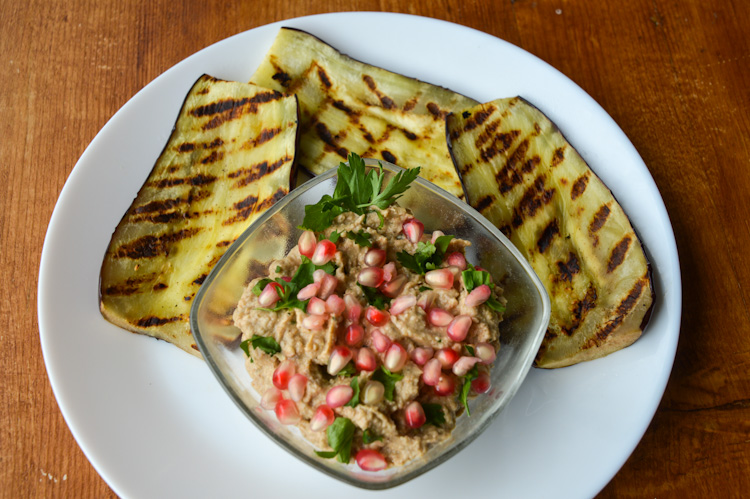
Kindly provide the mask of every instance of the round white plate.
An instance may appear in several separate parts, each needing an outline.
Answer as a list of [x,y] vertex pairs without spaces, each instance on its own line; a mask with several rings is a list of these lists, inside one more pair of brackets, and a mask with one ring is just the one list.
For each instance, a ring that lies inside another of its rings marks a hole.
[[[454,24],[425,18],[383,13],[341,13],[294,19],[254,29],[205,48],[155,79],[118,111],[91,143],[68,178],[51,219],[41,259],[38,308],[42,348],[52,387],[70,430],[93,465],[118,495],[128,498],[199,497],[336,497],[354,493],[384,497],[592,497],[615,475],[642,437],[662,396],[674,360],[681,310],[681,282],[674,236],[663,202],[648,170],[626,136],[599,105],[566,77],[521,49],[486,34]],[[520,94],[547,113],[620,200],[644,242],[653,266],[657,294],[654,314],[645,335],[631,347],[600,360],[554,371],[533,369],[513,401],[480,438],[444,465],[402,486],[381,493],[360,491],[313,470],[272,443],[239,412],[203,362],[164,342],[122,331],[100,316],[97,296],[99,267],[112,232],[143,183],[167,139],[186,92],[202,73],[247,82],[282,26],[293,26],[310,32],[357,59],[452,89],[481,101]],[[362,26],[370,35],[360,36]]]

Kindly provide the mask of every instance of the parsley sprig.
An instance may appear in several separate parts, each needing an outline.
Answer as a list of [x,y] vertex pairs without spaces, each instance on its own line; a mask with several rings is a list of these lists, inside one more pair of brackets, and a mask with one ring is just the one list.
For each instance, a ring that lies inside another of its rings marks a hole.
[[406,251],[402,251],[397,254],[397,258],[402,266],[418,274],[425,274],[427,271],[436,269],[442,263],[449,244],[454,236],[447,235],[437,237],[435,244],[431,243],[419,242],[416,250],[413,255]]
[[476,363],[472,368],[463,378],[463,383],[461,391],[459,395],[459,399],[465,408],[468,416],[470,416],[470,411],[468,403],[468,396],[471,390],[471,384],[473,380],[477,378],[479,373]]
[[[477,287],[483,285],[488,285],[492,290],[495,286],[488,271],[478,270],[471,264],[467,264],[467,269],[462,272],[462,278],[467,291],[470,292]],[[506,307],[494,297],[490,296],[490,298],[484,303],[489,307],[497,312],[501,313],[505,311]]]
[[331,425],[326,430],[328,445],[334,450],[330,451],[315,451],[318,456],[324,458],[330,458],[337,457],[338,461],[342,463],[349,463],[351,455],[351,449],[354,433],[356,428],[353,422],[347,418],[341,417],[337,417]]
[[252,337],[241,342],[240,346],[247,356],[250,357],[250,345],[253,348],[262,350],[269,355],[273,355],[281,352],[281,348],[277,341],[272,337],[266,337],[258,335],[253,335]]
[[273,308],[267,309],[259,308],[263,310],[277,311],[289,308],[298,308],[306,311],[307,304],[309,300],[298,300],[297,295],[301,289],[314,282],[313,274],[316,269],[323,269],[326,273],[334,275],[336,267],[333,263],[329,262],[321,266],[313,264],[307,257],[302,256],[302,262],[292,278],[289,282],[281,278],[272,279],[268,278],[264,278],[257,282],[252,291],[256,296],[260,295],[265,287],[270,283],[275,282],[281,286],[277,289],[280,299]]
[[397,382],[403,379],[404,375],[390,372],[385,366],[380,366],[380,368],[374,372],[371,379],[381,382],[384,387],[384,397],[389,401],[394,401],[394,391]]
[[383,210],[391,205],[409,188],[409,184],[418,176],[421,167],[411,168],[401,172],[392,177],[384,187],[385,173],[381,165],[378,169],[373,168],[366,172],[364,160],[354,153],[350,153],[347,164],[341,162],[338,168],[338,180],[333,195],[324,195],[317,204],[305,206],[305,215],[301,228],[318,232],[328,228],[336,217],[345,212],[352,212],[359,215],[365,214],[371,211],[373,207]]

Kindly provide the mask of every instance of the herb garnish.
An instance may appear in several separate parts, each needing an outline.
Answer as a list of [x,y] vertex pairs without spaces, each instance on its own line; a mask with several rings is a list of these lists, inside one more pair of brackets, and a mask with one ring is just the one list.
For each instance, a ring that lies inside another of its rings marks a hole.
[[338,168],[338,180],[333,195],[324,195],[317,204],[305,206],[305,216],[301,228],[319,232],[330,226],[334,218],[344,212],[351,212],[361,215],[374,211],[382,216],[374,207],[383,210],[392,204],[409,188],[409,184],[419,175],[420,167],[408,169],[397,174],[383,187],[385,176],[382,166],[378,169],[373,168],[367,173],[364,161],[356,153],[350,153],[348,159],[349,164],[341,163]]
[[240,346],[247,356],[250,357],[250,346],[263,351],[269,355],[273,355],[277,353],[281,352],[281,348],[277,341],[272,337],[265,337],[258,335],[254,335],[249,339],[245,340],[240,343]]
[[464,381],[462,387],[459,398],[466,410],[468,416],[470,416],[470,410],[468,404],[468,396],[470,392],[471,388],[471,382],[478,377],[479,372],[478,370],[478,366],[475,364],[472,368],[463,378]]
[[391,298],[387,297],[380,291],[376,288],[362,285],[358,284],[362,290],[368,303],[373,306],[380,310],[386,310],[390,304]]
[[395,386],[398,381],[402,380],[404,376],[401,374],[393,373],[383,366],[380,366],[380,368],[374,372],[371,379],[381,382],[384,387],[384,396],[387,400],[392,401],[394,400],[394,392]]
[[253,292],[256,296],[260,295],[265,287],[274,281],[280,285],[277,289],[280,299],[272,309],[258,308],[264,310],[277,311],[288,308],[298,308],[306,310],[308,300],[301,301],[297,299],[297,295],[301,289],[314,282],[313,275],[314,271],[318,269],[322,269],[327,273],[332,275],[335,273],[336,267],[333,263],[329,262],[324,265],[320,266],[314,264],[306,257],[302,255],[302,262],[292,278],[289,282],[281,278],[272,279],[268,278],[261,279],[253,288]]
[[364,247],[372,247],[371,234],[361,229],[357,232],[349,231],[346,232],[346,237],[350,239],[358,245]]
[[367,445],[376,441],[382,441],[384,436],[378,435],[373,432],[368,428],[363,433],[363,443]]
[[[467,263],[467,270],[462,271],[462,278],[467,291],[470,292],[477,287],[483,285],[488,285],[492,290],[495,284],[491,282],[491,277],[488,271],[478,270],[472,265]],[[484,303],[493,310],[500,313],[504,312],[506,309],[504,305],[494,297],[490,296],[490,298]]]
[[328,444],[334,451],[315,451],[318,456],[324,458],[332,458],[337,456],[338,461],[345,464],[350,461],[351,453],[351,447],[355,430],[355,426],[353,422],[347,418],[337,417],[331,425],[326,429]]
[[431,424],[435,426],[442,426],[445,422],[445,416],[443,411],[443,407],[441,404],[433,403],[424,403],[422,405],[426,418],[425,424]]
[[351,361],[345,365],[337,374],[337,376],[352,376],[356,374],[356,368],[353,362],[354,361]]
[[351,380],[350,386],[353,390],[353,395],[350,401],[345,405],[349,407],[355,407],[361,402],[359,397],[360,393],[359,378],[355,377]]
[[412,271],[418,274],[425,274],[427,271],[436,269],[442,262],[450,242],[454,236],[450,235],[444,235],[437,238],[434,244],[432,243],[419,242],[416,250],[414,254],[410,254],[406,251],[402,251],[397,254],[397,258],[402,265]]

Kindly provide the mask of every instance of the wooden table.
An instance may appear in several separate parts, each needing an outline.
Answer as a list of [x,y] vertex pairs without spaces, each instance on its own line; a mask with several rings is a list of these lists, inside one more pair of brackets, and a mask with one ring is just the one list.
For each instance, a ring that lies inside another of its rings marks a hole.
[[16,2],[0,0],[0,55],[0,202],[0,268],[3,279],[0,303],[1,372],[0,393],[0,497],[109,497],[114,495],[85,458],[63,420],[52,393],[41,355],[36,314],[36,289],[41,246],[57,196],[82,151],[114,112],[149,81],[193,52],[233,34],[284,18],[344,10],[384,10],[429,16],[466,25],[507,40],[535,54],[569,76],[603,106],[627,134],[647,164],[663,196],[675,230],[683,272],[684,310],[680,342],[672,376],[657,414],[637,449],[599,497],[739,497],[750,490],[750,259],[746,257],[750,241],[750,2],[743,0],[614,0],[603,2],[576,0],[441,0],[422,6],[400,0],[206,2],[193,0],[136,2],[72,0]]

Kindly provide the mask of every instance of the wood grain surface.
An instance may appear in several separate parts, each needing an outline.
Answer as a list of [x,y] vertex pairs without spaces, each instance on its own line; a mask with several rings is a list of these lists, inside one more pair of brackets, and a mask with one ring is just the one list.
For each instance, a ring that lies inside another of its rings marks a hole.
[[403,12],[448,20],[484,31],[526,49],[566,74],[601,104],[626,133],[644,159],[661,192],[675,230],[683,275],[684,308],[680,341],[672,376],[655,418],[635,452],[599,497],[606,498],[742,497],[750,491],[750,233],[750,2],[743,0],[536,0],[441,0],[432,2],[356,0],[263,0],[250,2],[70,0],[16,2],[0,0],[0,225],[0,371],[0,497],[110,497],[115,496],[84,456],[63,420],[50,387],[41,353],[36,310],[37,279],[42,243],[55,202],[76,161],[102,126],[131,96],[165,70],[197,50],[236,33],[282,19],[326,12],[360,10]]

